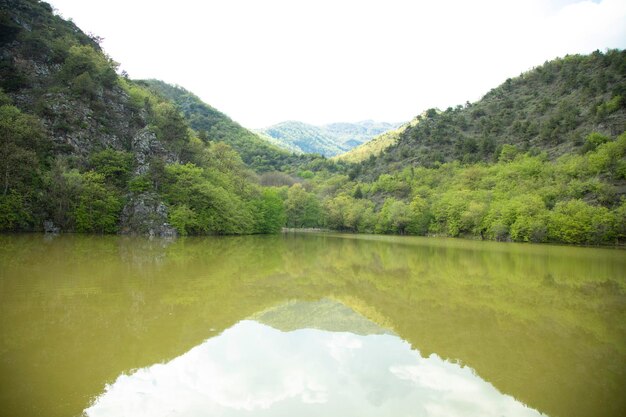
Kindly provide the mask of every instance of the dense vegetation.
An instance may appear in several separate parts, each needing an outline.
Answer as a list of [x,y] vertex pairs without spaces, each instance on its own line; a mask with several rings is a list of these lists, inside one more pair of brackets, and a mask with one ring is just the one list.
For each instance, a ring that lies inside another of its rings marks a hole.
[[158,80],[144,80],[137,83],[147,87],[152,91],[173,102],[182,113],[188,121],[190,126],[197,132],[199,137],[206,141],[220,141],[228,144],[239,153],[246,164],[258,172],[280,170],[286,165],[292,165],[301,159],[289,152],[272,145],[254,133],[242,127],[222,113],[200,100],[197,96],[181,87],[173,86]]
[[626,55],[623,50],[557,59],[505,83],[478,102],[441,111],[431,109],[391,134],[391,146],[368,156],[366,151],[348,162],[310,154],[298,155],[280,150],[230,120],[186,90],[153,80],[136,82],[116,74],[117,65],[101,51],[96,37],[85,35],[71,23],[54,16],[48,4],[34,0],[4,1],[0,10],[0,133],[0,231],[41,230],[47,221],[64,231],[108,233],[153,233],[167,222],[181,234],[273,233],[284,227],[319,227],[354,232],[462,236],[499,240],[607,244],[626,241],[626,134],[626,104],[625,95]]
[[597,51],[588,56],[573,55],[554,60],[512,79],[493,89],[477,102],[448,108],[444,111],[430,109],[418,117],[416,122],[403,132],[398,140],[381,155],[371,154],[375,157],[363,164],[362,169],[371,178],[386,172],[402,169],[408,165],[436,166],[441,163],[457,160],[467,164],[479,162],[497,162],[503,145],[514,145],[523,152],[537,153],[545,151],[551,159],[567,153],[579,151],[584,145],[586,137],[595,131],[608,136],[621,135],[626,125],[626,51],[610,50],[605,53]]
[[[3,139],[0,162],[4,186],[0,195],[0,229],[5,230],[30,230],[40,228],[44,220],[49,220],[65,231],[112,233],[118,231],[123,207],[138,196],[156,192],[168,205],[170,222],[181,234],[194,233],[265,233],[278,231],[284,222],[282,203],[276,192],[270,189],[262,189],[251,181],[253,175],[243,163],[239,155],[226,144],[219,142],[205,144],[188,129],[184,121],[169,103],[155,101],[154,106],[154,124],[148,125],[177,157],[173,163],[157,155],[141,170],[134,154],[130,151],[108,148],[92,152],[85,158],[74,155],[54,154],[40,120],[8,104],[0,106],[0,127]],[[148,93],[128,83],[133,94]],[[147,95],[149,104],[155,98]]]
[[[324,216],[317,224],[331,229],[356,232],[459,236],[501,240],[598,244],[619,242],[625,239],[626,187],[626,101],[624,95],[626,68],[626,54],[622,51],[609,51],[588,56],[572,56],[550,62],[493,90],[481,101],[441,112],[433,108],[400,129],[383,136],[339,158],[362,162],[351,166],[346,175],[317,175],[308,182],[308,189],[319,201]],[[393,143],[383,152],[375,146],[378,141]]]
[[408,167],[396,173],[380,175],[375,181],[350,181],[347,176],[316,182],[316,192],[321,198],[325,213],[324,225],[332,229],[363,232],[458,236],[472,236],[486,239],[543,242],[547,241],[573,243],[611,243],[626,237],[626,199],[620,196],[625,192],[626,176],[626,133],[613,140],[598,134],[591,134],[586,141],[588,151],[583,154],[566,154],[552,162],[545,153],[534,155],[521,152],[513,145],[503,146],[498,163],[463,164],[457,161],[444,164],[436,168]]
[[[144,215],[140,222],[153,224],[168,220],[181,233],[266,233],[278,231],[283,223],[284,209],[276,191],[259,187],[256,175],[242,162],[238,153],[220,139],[236,129],[224,122],[211,131],[195,134],[175,104],[141,84],[116,75],[117,64],[101,52],[96,38],[85,35],[71,23],[54,16],[46,3],[31,0],[4,2],[0,17],[0,32],[3,38],[0,86],[0,112],[2,189],[0,193],[0,231],[41,230],[46,221],[65,231],[113,233],[125,228],[130,232],[148,232],[141,225],[131,223],[139,211]],[[249,141],[248,148],[260,146],[258,142]],[[267,146],[279,156],[290,156]],[[166,215],[159,205],[159,201],[164,202]],[[155,202],[151,208],[145,201]]]
[[377,156],[396,143],[410,124],[418,122],[416,118],[414,120],[396,129],[390,130],[379,135],[370,140],[334,157],[335,160],[340,161],[345,161],[353,163],[359,163],[368,159],[372,156]]
[[342,145],[336,142],[333,136],[325,132],[319,127],[296,121],[286,121],[267,128],[262,130],[262,133],[273,138],[288,149],[293,149],[298,152],[303,153],[316,153],[328,156],[336,155],[346,150]]
[[260,133],[285,149],[300,153],[315,153],[329,157],[341,154],[385,132],[395,128],[399,125],[389,123],[367,120],[355,123],[333,123],[321,126],[316,126],[296,121],[286,121],[261,130]]

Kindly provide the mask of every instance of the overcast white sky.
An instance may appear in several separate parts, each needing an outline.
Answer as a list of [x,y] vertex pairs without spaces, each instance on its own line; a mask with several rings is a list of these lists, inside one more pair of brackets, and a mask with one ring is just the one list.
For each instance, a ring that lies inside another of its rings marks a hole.
[[489,90],[505,80],[557,56],[626,47],[626,0],[581,1],[575,0],[429,0],[196,0],[49,0],[63,17],[70,18],[84,30],[105,38],[102,47],[133,78],[155,78],[183,86],[246,127],[260,128],[285,120],[298,120],[314,124],[370,119],[395,122],[408,120],[430,107],[443,108],[479,99]]

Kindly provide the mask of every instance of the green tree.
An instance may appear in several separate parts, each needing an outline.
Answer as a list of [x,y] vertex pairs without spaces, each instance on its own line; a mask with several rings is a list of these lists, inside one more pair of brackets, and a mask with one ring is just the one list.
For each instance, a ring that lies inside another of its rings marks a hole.
[[125,189],[131,176],[134,164],[134,156],[129,152],[113,150],[114,149],[106,149],[99,152],[92,154],[90,158],[90,165],[94,171],[103,175],[107,183],[111,184],[120,189]]
[[512,161],[519,152],[519,151],[515,145],[505,144],[502,147],[499,157],[499,161],[502,162],[508,162]]
[[51,220],[64,231],[75,230],[75,215],[77,206],[79,202],[83,179],[82,175],[76,170],[70,170],[68,167],[67,159],[62,157],[57,157],[52,164],[51,170],[47,172],[44,178],[44,188],[45,186],[44,200],[46,208],[46,220]]
[[208,177],[203,169],[191,163],[185,164],[173,164],[165,166],[165,176],[163,186],[163,194],[167,202],[172,206],[180,206],[185,205],[196,213],[197,217],[195,228],[188,230],[194,233],[233,234],[250,233],[254,231],[254,221],[251,208],[240,196],[224,188],[221,184],[228,184],[227,179],[217,177],[215,171]]
[[287,200],[285,202],[285,209],[287,217],[287,226],[296,228],[309,227],[318,227],[321,223],[321,208],[318,200],[316,196],[306,191],[301,183],[297,183],[289,188]]
[[79,202],[75,210],[74,216],[76,220],[76,230],[80,232],[113,233],[117,231],[117,225],[120,212],[122,208],[122,200],[118,197],[114,191],[106,187],[104,175],[91,171],[82,175],[82,181]]
[[117,79],[116,69],[118,65],[103,54],[95,50],[92,46],[86,45],[74,45],[69,48],[68,53],[60,72],[61,78],[68,82],[83,74],[87,74],[94,81],[108,87],[112,87]]
[[24,195],[20,194],[15,191],[11,191],[7,194],[0,194],[0,231],[11,231],[29,228],[32,222],[32,213],[29,204]]
[[611,242],[615,237],[615,227],[613,223],[615,219],[605,207],[592,206],[579,199],[576,199],[557,203],[550,217],[548,232],[550,238],[557,241],[576,244],[587,243],[592,243],[594,244]]
[[185,236],[192,232],[196,231],[198,227],[198,215],[190,208],[185,204],[172,207],[169,212],[169,222],[177,231],[181,236]]
[[180,112],[170,102],[162,102],[154,107],[154,130],[158,139],[166,143],[177,154],[181,153],[189,139],[188,127],[184,118]]
[[598,146],[602,145],[610,140],[609,137],[596,132],[593,132],[586,137],[584,145],[581,149],[581,153],[585,153],[596,150]]
[[4,104],[0,109],[0,170],[2,189],[2,194],[7,195],[11,189],[18,193],[26,189],[32,189],[37,178],[39,161],[38,154],[42,149],[43,130],[40,123],[36,118],[24,114],[16,107]]
[[378,233],[390,233],[405,234],[409,225],[411,222],[411,212],[409,206],[402,201],[387,197],[379,214],[375,230]]
[[279,232],[286,222],[286,214],[282,199],[278,190],[274,188],[264,188],[260,199],[258,202],[257,226],[256,228],[258,233],[275,233]]
[[0,111],[0,230],[28,230],[34,226],[35,214],[40,205],[36,191],[40,187],[41,177],[39,162],[45,150],[43,139],[44,135],[39,120],[31,116],[23,114],[16,107],[9,105],[1,105]]
[[96,84],[93,80],[91,76],[88,72],[83,72],[77,76],[72,80],[71,87],[72,91],[78,96],[87,98],[90,100],[94,98],[96,94]]
[[428,231],[430,223],[432,217],[429,205],[427,200],[419,196],[414,197],[409,206],[410,216],[410,220],[407,226],[407,232],[411,234],[420,235],[425,235]]

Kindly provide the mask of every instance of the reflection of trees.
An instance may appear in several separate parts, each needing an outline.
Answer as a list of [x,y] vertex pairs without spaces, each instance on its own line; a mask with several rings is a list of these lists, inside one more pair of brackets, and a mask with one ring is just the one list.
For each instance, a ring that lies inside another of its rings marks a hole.
[[[16,417],[23,404],[46,405],[49,416],[77,414],[89,401],[122,372],[171,359],[250,315],[293,299],[316,300],[325,297],[337,299],[382,325],[390,327],[425,355],[435,352],[440,356],[465,363],[503,392],[551,415],[619,415],[624,377],[624,314],[619,308],[624,299],[623,254],[619,251],[413,238],[369,237],[289,234],[282,236],[187,238],[169,242],[124,237],[62,236],[45,243],[40,236],[0,237],[2,336],[0,348],[1,400]],[[31,399],[34,391],[42,398]]]

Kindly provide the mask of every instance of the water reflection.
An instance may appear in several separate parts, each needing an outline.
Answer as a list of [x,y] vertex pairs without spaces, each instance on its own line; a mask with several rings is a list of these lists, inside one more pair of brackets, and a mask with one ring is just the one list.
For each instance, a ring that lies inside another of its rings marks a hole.
[[[298,325],[290,322],[294,318],[303,326],[317,327],[281,331],[255,320],[244,320],[166,364],[157,364],[120,377],[85,411],[88,417],[233,416],[249,415],[260,416],[427,416],[536,416],[540,414],[498,391],[490,384],[479,378],[470,368],[446,361],[434,354],[424,358],[396,335],[388,334],[378,326],[339,303],[328,300],[317,302],[292,302],[258,315],[257,320],[292,328]],[[319,329],[325,327],[348,327],[355,323],[360,334]],[[323,321],[299,313],[314,310],[322,314]]]
[[[341,235],[295,235],[273,236],[187,238],[171,242],[126,237],[62,235],[50,240],[38,235],[0,236],[0,415],[15,417],[58,417],[77,416],[120,375],[158,363],[165,364],[247,318],[289,333],[304,327],[363,335],[397,335],[425,358],[434,354],[447,362],[463,364],[501,392],[553,417],[623,416],[626,409],[626,258],[624,250],[506,244],[445,239]],[[360,320],[340,314],[343,306],[360,313]],[[324,308],[326,298],[342,302],[342,307]],[[316,301],[306,307],[288,300]]]

